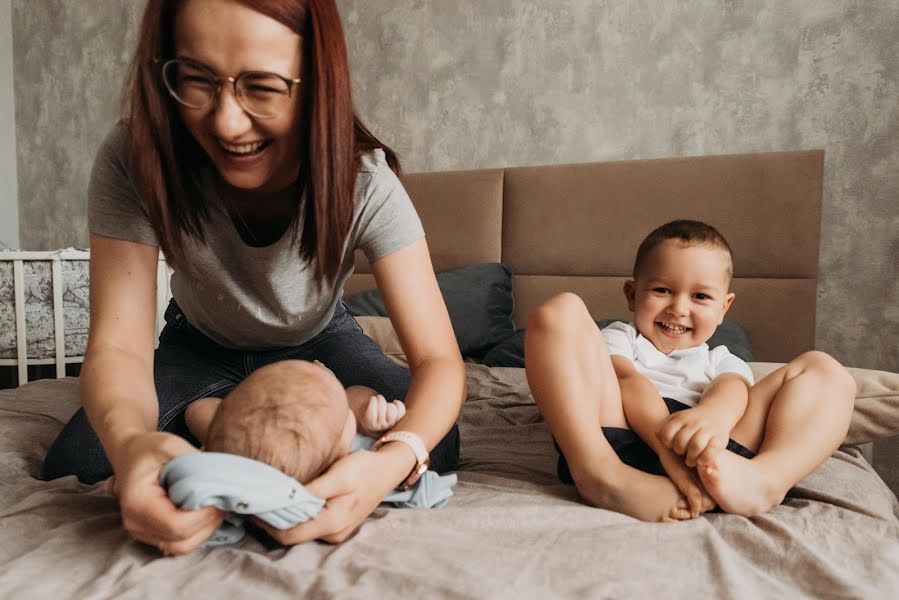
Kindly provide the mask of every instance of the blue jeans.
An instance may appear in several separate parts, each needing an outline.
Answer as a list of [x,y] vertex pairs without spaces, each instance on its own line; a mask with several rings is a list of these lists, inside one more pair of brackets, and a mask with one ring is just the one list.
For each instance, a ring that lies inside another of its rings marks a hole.
[[[196,443],[186,427],[184,412],[189,403],[203,397],[223,397],[249,374],[260,367],[282,360],[319,360],[331,369],[344,386],[363,385],[373,388],[389,399],[404,399],[410,383],[409,372],[391,361],[361,329],[342,303],[338,303],[333,318],[321,333],[299,346],[269,351],[242,351],[222,347],[193,327],[173,299],[166,311],[166,321],[154,359],[154,377],[159,406],[158,430],[174,433]],[[74,474],[82,483],[94,483],[112,475],[112,467],[82,408],[68,422],[48,452],[42,470],[42,477],[47,480]],[[431,469],[442,472],[458,469],[460,441],[457,424],[431,452]]]

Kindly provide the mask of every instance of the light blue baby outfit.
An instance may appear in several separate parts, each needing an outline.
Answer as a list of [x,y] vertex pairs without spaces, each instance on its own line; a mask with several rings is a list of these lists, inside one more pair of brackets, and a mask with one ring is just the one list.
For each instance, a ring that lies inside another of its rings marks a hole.
[[[295,479],[267,464],[238,455],[212,452],[197,452],[176,457],[163,467],[159,480],[175,506],[191,510],[211,505],[229,513],[216,532],[203,544],[208,547],[234,543],[245,537],[244,522],[246,515],[256,516],[277,529],[288,529],[315,517],[325,504],[325,500],[312,495]],[[382,500],[397,507],[420,508],[442,507],[447,503],[457,479],[455,474],[443,476],[429,470],[408,490],[397,489]],[[351,451],[370,448],[375,440],[357,434]]]

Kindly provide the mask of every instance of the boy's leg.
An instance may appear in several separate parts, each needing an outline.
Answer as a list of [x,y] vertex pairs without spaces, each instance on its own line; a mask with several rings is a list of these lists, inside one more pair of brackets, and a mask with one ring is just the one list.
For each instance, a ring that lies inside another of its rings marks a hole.
[[706,489],[726,512],[749,515],[762,513],[779,504],[791,487],[817,467],[837,449],[844,439],[849,427],[856,389],[854,380],[845,368],[827,354],[815,351],[805,353],[761,380],[751,389],[745,414],[732,431],[731,438],[758,454],[750,460],[731,452],[710,453],[709,457],[701,456],[697,469]]
[[533,396],[550,429],[566,458],[579,493],[588,503],[646,520],[657,521],[689,518],[686,501],[668,478],[644,473],[622,463],[604,436],[601,426],[627,428],[616,376],[600,332],[579,297],[566,293],[552,298],[529,315],[525,343],[526,374]]

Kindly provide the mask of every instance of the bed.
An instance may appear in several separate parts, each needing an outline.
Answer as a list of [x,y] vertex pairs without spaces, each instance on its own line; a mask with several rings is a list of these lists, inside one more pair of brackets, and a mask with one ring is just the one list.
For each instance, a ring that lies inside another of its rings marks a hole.
[[[627,316],[620,290],[637,242],[652,226],[674,217],[702,218],[718,226],[734,246],[737,300],[730,316],[749,334],[755,372],[762,375],[797,353],[814,347],[814,316],[823,152],[804,152],[587,164],[408,175],[405,182],[425,224],[434,264],[467,362],[468,398],[461,415],[462,462],[455,494],[447,507],[428,511],[379,508],[351,539],[339,546],[316,543],[283,549],[257,533],[232,546],[198,550],[190,556],[163,558],[156,549],[132,542],[121,528],[116,505],[101,484],[85,487],[70,477],[44,483],[36,478],[45,450],[78,404],[78,379],[39,380],[0,394],[0,589],[6,597],[139,597],[247,595],[262,597],[447,597],[451,598],[560,597],[791,597],[887,598],[899,591],[899,502],[862,455],[858,445],[899,433],[899,374],[853,368],[859,390],[852,427],[845,446],[793,489],[783,505],[753,519],[717,513],[678,524],[651,524],[581,504],[574,489],[556,480],[553,443],[529,392],[523,369],[509,364],[528,310],[562,289],[579,292],[597,319]],[[357,272],[346,284],[348,303],[372,310],[358,319],[367,333],[398,362],[404,360],[395,335],[370,293],[371,275],[363,257],[357,257]]]

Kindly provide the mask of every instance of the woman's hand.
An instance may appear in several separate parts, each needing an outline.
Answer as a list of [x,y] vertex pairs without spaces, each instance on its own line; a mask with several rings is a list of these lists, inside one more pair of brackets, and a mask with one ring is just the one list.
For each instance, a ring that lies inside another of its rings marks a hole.
[[211,507],[188,511],[180,509],[172,504],[159,482],[160,469],[174,457],[198,451],[195,447],[176,435],[162,432],[136,434],[121,446],[115,462],[116,479],[115,488],[119,499],[123,525],[133,538],[158,548],[166,555],[188,554],[208,539],[224,519],[221,511]]
[[257,523],[274,539],[284,545],[294,545],[318,539],[332,543],[340,543],[349,538],[379,504],[404,478],[412,469],[415,463],[414,453],[403,444],[390,442],[376,452],[358,451],[341,458],[325,473],[305,486],[310,493],[327,501],[321,512],[313,519],[286,530],[277,529],[257,519]]

